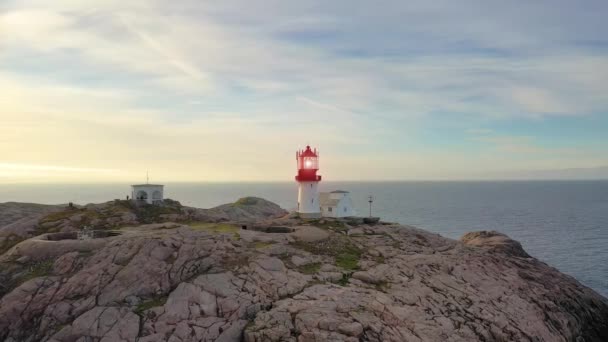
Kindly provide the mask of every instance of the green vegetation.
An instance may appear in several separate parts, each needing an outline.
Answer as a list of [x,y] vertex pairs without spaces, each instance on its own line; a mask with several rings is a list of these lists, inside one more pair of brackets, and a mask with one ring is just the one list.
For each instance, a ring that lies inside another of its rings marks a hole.
[[358,263],[361,255],[359,251],[359,253],[347,252],[346,252],[338,254],[335,258],[336,260],[336,266],[340,267],[346,270],[354,270],[358,269]]
[[56,222],[71,218],[75,216],[80,215],[80,224],[87,224],[94,219],[101,217],[101,214],[97,211],[93,209],[83,208],[67,208],[62,211],[52,213],[46,216],[40,220],[40,223]]
[[234,204],[235,206],[248,205],[254,205],[258,204],[258,199],[254,197],[245,197],[238,199]]
[[348,272],[350,273],[343,273],[342,277],[339,281],[338,279],[338,284],[342,285],[340,286],[344,286],[348,285],[349,279],[351,278],[352,274],[352,273]]
[[317,274],[321,267],[321,263],[311,263],[309,264],[303,265],[297,268],[300,273],[307,274]]
[[240,240],[240,227],[234,225],[222,223],[195,222],[187,224],[193,229],[199,231],[205,231],[210,233],[219,234],[232,234],[236,240]]
[[336,262],[336,265],[346,270],[354,270],[358,269],[358,263],[361,257],[362,253],[361,249],[348,237],[340,234],[332,234],[329,238],[323,241],[309,242],[297,241],[290,245],[317,255],[326,255],[334,257]]
[[206,231],[216,233],[234,233],[240,231],[239,227],[230,224],[218,223],[198,222],[194,222],[188,224],[192,229],[202,231]]
[[215,233],[238,233],[240,230],[240,228],[234,225],[222,223],[209,223],[199,222],[197,223],[190,223],[189,225],[192,229],[200,231],[205,231]]
[[15,287],[27,281],[35,278],[48,276],[52,273],[53,265],[54,264],[53,260],[43,260],[45,261],[34,262],[27,265],[27,270],[23,273],[18,276],[13,285]]
[[181,214],[181,204],[178,202],[165,200],[162,205],[140,204],[135,205],[131,202],[132,203],[128,204],[134,208],[134,212],[141,223],[153,223],[161,221],[160,218],[161,215],[177,214]]
[[347,229],[344,222],[339,220],[325,219],[311,219],[305,221],[310,224],[319,228],[330,230],[337,232],[340,232],[348,230]]
[[159,296],[161,297],[156,297],[150,300],[140,303],[134,310],[134,311],[137,315],[142,316],[144,312],[155,307],[157,307],[161,306],[165,304],[167,300],[167,296]]
[[30,266],[28,270],[28,279],[31,279],[39,277],[47,276],[51,274],[53,268],[53,264],[54,264],[53,260],[46,260],[44,261],[36,262],[31,265]]
[[274,244],[276,242],[267,242],[257,241],[255,242],[254,243],[254,247],[257,249],[263,249],[268,247]]
[[0,243],[0,255],[4,254],[4,253],[17,244],[22,241],[26,239],[24,238],[14,234],[12,234],[8,236],[1,242]]
[[51,213],[47,215],[40,220],[40,223],[54,222],[62,220],[67,219],[74,215],[85,211],[85,209],[67,208],[64,210],[60,211]]
[[[182,212],[182,207],[180,203],[166,198],[161,205],[153,205],[142,203],[136,203],[130,200],[115,200],[101,205],[97,205],[81,207],[67,207],[60,211],[51,213],[42,218],[37,229],[39,234],[59,231],[61,223],[70,220],[74,221],[72,225],[77,227],[90,226],[97,229],[116,228],[121,224],[121,217],[126,213],[131,213],[136,215],[138,222],[145,224],[167,221],[161,216],[166,215],[177,215],[178,220]],[[109,224],[109,221],[114,223]]]

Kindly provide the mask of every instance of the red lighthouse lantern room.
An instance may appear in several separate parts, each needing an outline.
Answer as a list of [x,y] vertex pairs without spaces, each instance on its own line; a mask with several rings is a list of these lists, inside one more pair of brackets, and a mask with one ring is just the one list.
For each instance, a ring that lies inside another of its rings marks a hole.
[[297,151],[296,155],[298,171],[298,175],[295,177],[296,181],[301,182],[317,182],[321,180],[321,176],[316,174],[319,169],[318,158],[318,153],[317,149],[311,150],[310,146],[306,146],[306,149],[304,150]]

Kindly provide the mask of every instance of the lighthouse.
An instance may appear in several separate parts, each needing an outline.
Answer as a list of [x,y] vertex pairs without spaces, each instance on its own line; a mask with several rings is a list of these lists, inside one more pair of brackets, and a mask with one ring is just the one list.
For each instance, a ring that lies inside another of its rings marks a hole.
[[319,200],[318,185],[319,181],[321,181],[321,176],[316,174],[319,168],[318,159],[318,154],[317,149],[311,150],[310,146],[306,146],[305,150],[296,151],[296,156],[298,172],[295,178],[299,185],[298,194],[298,212],[302,218],[314,218],[321,217],[321,212]]

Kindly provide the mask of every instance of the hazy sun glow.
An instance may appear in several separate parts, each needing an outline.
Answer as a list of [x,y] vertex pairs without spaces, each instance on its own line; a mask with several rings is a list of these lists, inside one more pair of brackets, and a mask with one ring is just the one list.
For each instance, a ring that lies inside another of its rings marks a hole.
[[0,182],[71,182],[140,180],[147,170],[159,181],[293,180],[294,152],[309,143],[323,150],[323,176],[332,180],[525,178],[538,172],[568,169],[604,170],[608,162],[608,96],[608,23],[603,15],[608,11],[607,2],[508,1],[480,7],[481,2],[388,1],[382,5],[344,1],[231,1],[81,0],[4,0],[0,10]]

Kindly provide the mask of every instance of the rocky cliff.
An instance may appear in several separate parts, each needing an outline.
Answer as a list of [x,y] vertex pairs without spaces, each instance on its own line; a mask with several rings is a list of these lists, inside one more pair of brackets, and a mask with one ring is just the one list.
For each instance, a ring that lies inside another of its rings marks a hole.
[[[124,211],[135,215],[131,224],[117,226],[122,234],[82,241],[75,240],[63,223],[48,233],[25,240],[14,246],[0,257],[0,273],[4,280],[0,302],[0,341],[143,341],[534,341],[608,341],[608,304],[606,299],[555,269],[527,255],[518,243],[497,232],[470,233],[457,242],[412,227],[394,224],[354,225],[334,220],[304,221],[288,216],[278,207],[261,199],[244,199],[233,204],[208,210],[179,207],[178,211],[143,216],[130,209]],[[241,221],[256,222],[257,227],[283,226],[282,234],[241,228]],[[182,222],[142,224],[167,220]]]

